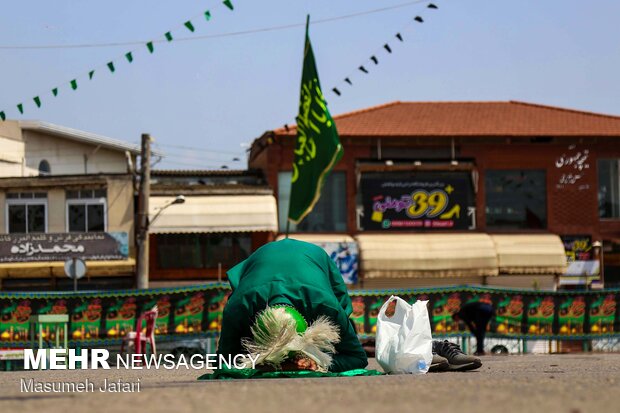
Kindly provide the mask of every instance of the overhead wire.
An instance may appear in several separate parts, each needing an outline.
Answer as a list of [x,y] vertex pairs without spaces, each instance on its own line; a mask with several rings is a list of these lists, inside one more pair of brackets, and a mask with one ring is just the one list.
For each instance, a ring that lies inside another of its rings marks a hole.
[[237,152],[231,151],[218,151],[189,146],[177,145],[161,143],[158,143],[157,146],[179,149],[195,151],[205,152],[217,154],[230,155],[241,155],[245,153],[245,149],[241,149],[241,150]]
[[[109,43],[75,44],[63,45],[45,45],[23,46],[14,46],[0,45],[0,49],[51,49],[74,48],[108,47],[134,45],[145,45],[145,40],[136,41]],[[304,26],[304,23],[291,24],[267,27],[242,31],[222,33],[202,36],[183,37],[175,38],[174,41],[190,41],[217,38],[244,35],[256,33],[280,30],[284,30]],[[428,2],[428,0],[415,0],[395,5],[327,18],[314,20],[312,24],[321,24],[373,14],[406,7],[422,3]],[[247,154],[247,149],[238,152],[216,151],[205,149],[179,145],[160,144],[159,146],[163,146],[178,149],[202,152],[219,156],[231,155],[240,157]],[[178,164],[186,164],[190,165],[195,163],[181,162],[176,162],[167,159],[188,159],[187,155],[172,154],[168,154],[163,151],[166,159],[165,163]],[[160,40],[151,40],[152,43],[159,43],[168,42],[168,39]],[[222,162],[235,162],[236,160],[227,161],[222,159]]]
[[[165,39],[157,39],[155,40],[141,40],[118,42],[94,43],[66,44],[30,45],[0,45],[0,49],[7,50],[25,50],[48,49],[65,49],[115,47],[126,46],[143,45],[147,42],[160,43],[165,43],[169,41]],[[174,42],[183,41],[192,41],[235,36],[274,31],[284,30],[306,26],[305,23],[292,23],[290,24],[280,25],[247,30],[206,35],[174,38]],[[314,20],[311,25],[328,23],[393,10],[410,6],[428,1],[429,0],[415,0],[404,3],[349,14]]]

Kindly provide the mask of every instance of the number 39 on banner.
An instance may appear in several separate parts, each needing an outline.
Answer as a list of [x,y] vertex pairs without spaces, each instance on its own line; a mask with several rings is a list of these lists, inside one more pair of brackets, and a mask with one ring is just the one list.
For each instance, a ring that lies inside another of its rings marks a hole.
[[422,217],[433,218],[438,216],[444,212],[448,204],[448,194],[443,190],[438,189],[430,192],[430,193],[424,190],[418,190],[412,193],[411,197],[413,201],[412,205],[407,210],[407,215],[412,218],[418,218]]

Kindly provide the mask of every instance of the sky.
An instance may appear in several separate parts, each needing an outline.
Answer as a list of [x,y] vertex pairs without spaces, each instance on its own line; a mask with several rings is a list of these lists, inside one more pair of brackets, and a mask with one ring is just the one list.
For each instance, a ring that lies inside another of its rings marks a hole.
[[[159,169],[246,169],[245,151],[250,143],[265,132],[294,122],[298,107],[306,15],[311,14],[310,34],[317,62],[320,79],[332,116],[392,101],[465,101],[515,100],[620,115],[620,24],[620,3],[616,0],[522,0],[516,1],[432,0],[440,9],[426,9],[428,3],[403,0],[233,0],[233,12],[219,1],[87,0],[26,0],[4,4],[0,16],[0,108],[9,119],[46,121],[138,144],[142,133],[149,133],[155,138],[155,148],[167,156],[155,166]],[[145,42],[155,40],[155,53],[149,54]],[[189,20],[195,25],[193,34],[182,25]],[[170,30],[174,41],[159,43]],[[129,64],[123,55],[132,50],[134,61]],[[115,61],[115,73],[110,73],[105,63]],[[40,95],[42,106],[38,109],[31,98]],[[79,88],[72,90],[69,83],[75,77]],[[412,20],[417,14],[424,18],[423,25]],[[390,55],[382,48],[386,42],[393,48]],[[24,115],[17,111],[16,104],[24,103]],[[360,64],[368,68],[368,75],[357,70]],[[209,22],[202,15],[207,9],[212,13]],[[374,54],[379,60],[378,66],[368,59]],[[342,96],[333,95],[331,88],[338,87]],[[56,86],[60,92],[55,98],[50,91]],[[396,40],[395,33],[402,33],[403,43]],[[342,82],[348,75],[354,86]],[[87,75],[95,68],[92,81]]]

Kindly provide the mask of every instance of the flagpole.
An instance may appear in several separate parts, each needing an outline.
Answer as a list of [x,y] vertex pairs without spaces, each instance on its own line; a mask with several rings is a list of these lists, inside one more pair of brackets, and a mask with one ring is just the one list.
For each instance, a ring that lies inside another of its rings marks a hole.
[[[310,15],[308,14],[307,13],[306,26],[305,34],[304,51],[304,59],[305,59],[307,43],[309,28]],[[289,238],[290,226],[290,215],[289,217],[290,211],[290,198],[289,200],[289,210],[287,216],[285,235],[286,240],[287,239]],[[292,192],[292,187],[293,183],[291,181],[291,194]]]
[[306,33],[300,93],[299,115],[297,117],[297,134],[292,165],[291,180],[291,186],[288,209],[288,219],[286,227],[286,235],[287,239],[290,232],[290,222],[297,225],[311,212],[319,199],[323,183],[334,166],[342,156],[342,147],[340,143],[334,121],[327,108],[327,104],[321,91],[316,64],[309,36],[309,27],[310,17],[308,14],[306,22]]

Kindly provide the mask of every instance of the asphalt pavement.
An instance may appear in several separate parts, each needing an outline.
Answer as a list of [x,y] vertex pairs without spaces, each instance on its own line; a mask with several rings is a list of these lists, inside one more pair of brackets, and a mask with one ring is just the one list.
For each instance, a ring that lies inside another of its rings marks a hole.
[[[338,412],[343,411],[366,412],[519,412],[580,412],[615,412],[620,410],[620,354],[594,354],[485,356],[481,370],[467,372],[432,373],[420,376],[404,375],[340,378],[290,379],[220,381],[196,381],[196,377],[205,372],[192,370],[93,370],[0,372],[0,411],[22,413],[32,412],[63,413],[76,411],[89,413],[127,411],[179,413],[184,412]],[[30,378],[42,382],[62,381],[77,382],[88,379],[98,387],[106,378],[110,383],[120,379],[127,383],[140,380],[140,392],[126,393],[93,392],[85,393],[28,393],[20,391],[21,378],[27,383]],[[372,359],[369,368],[379,368]]]

